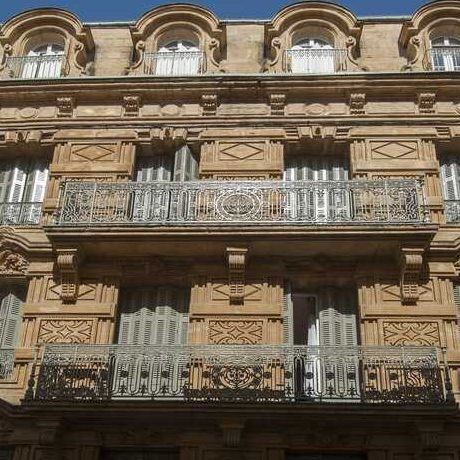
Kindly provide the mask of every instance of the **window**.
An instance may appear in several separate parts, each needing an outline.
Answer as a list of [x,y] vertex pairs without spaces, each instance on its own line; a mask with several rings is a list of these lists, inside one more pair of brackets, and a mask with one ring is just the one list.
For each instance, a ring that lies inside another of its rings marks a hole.
[[190,290],[172,286],[158,286],[156,287],[129,289],[123,291],[120,304],[120,317],[118,343],[126,345],[172,345],[185,344],[187,340],[190,294]]
[[432,65],[434,71],[460,71],[460,39],[449,37],[439,37],[431,41],[432,49],[431,48]]
[[457,155],[445,155],[442,159],[441,171],[443,195],[445,202],[445,215],[448,222],[460,222],[460,167]]
[[0,163],[0,207],[1,211],[0,222],[3,224],[37,224],[40,220],[42,204],[44,198],[48,175],[47,163],[42,160],[18,160],[14,162],[6,162]]
[[341,188],[338,183],[334,188],[328,188],[320,182],[329,181],[347,181],[349,177],[349,168],[346,159],[338,157],[315,156],[307,155],[298,155],[287,158],[284,176],[285,181],[299,181],[314,182],[318,184],[307,184],[305,192],[297,195],[293,194],[290,198],[290,205],[294,213],[298,213],[298,218],[306,219],[319,222],[329,220],[339,221],[350,217],[350,199],[349,192],[345,186]]
[[338,54],[331,44],[324,40],[315,38],[313,39],[308,38],[298,41],[288,52],[288,57],[290,61],[290,68],[293,73],[333,73],[337,70],[339,70],[337,59]]
[[45,44],[31,50],[23,61],[23,65],[21,71],[17,73],[23,78],[29,79],[38,78],[57,78],[61,76],[61,72],[63,60],[64,50],[62,46],[55,44]]
[[149,70],[147,73],[158,75],[174,76],[183,75],[195,75],[201,73],[203,55],[198,46],[189,41],[183,40],[169,42],[168,44],[160,46],[157,52],[150,56],[146,56],[146,64]]

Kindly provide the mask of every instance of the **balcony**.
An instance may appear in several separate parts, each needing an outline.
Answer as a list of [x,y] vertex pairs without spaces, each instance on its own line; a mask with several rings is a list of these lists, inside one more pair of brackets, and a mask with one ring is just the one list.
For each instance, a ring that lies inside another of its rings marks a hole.
[[166,52],[146,53],[144,57],[144,66],[143,73],[146,75],[169,76],[180,76],[195,75],[205,73],[205,68],[206,62],[204,53],[200,51],[173,51],[171,52]]
[[6,74],[8,78],[25,79],[43,79],[60,78],[64,69],[65,60],[66,60],[64,55],[44,55],[40,56],[19,56],[7,57],[5,67],[6,65]]
[[428,50],[425,59],[425,68],[429,70],[438,71],[460,71],[460,46],[446,46],[444,47],[435,47]]
[[404,225],[419,225],[426,222],[422,191],[419,182],[411,180],[355,181],[296,182],[270,181],[213,182],[209,181],[192,182],[106,183],[68,182],[64,184],[60,200],[58,213],[54,224],[60,226],[134,226],[259,225],[383,225],[389,224]]
[[65,402],[147,400],[197,402],[292,403],[313,403],[342,402],[372,404],[440,404],[450,400],[449,381],[444,385],[443,372],[436,349],[429,347],[331,347],[256,345],[251,346],[237,345],[218,346],[213,345],[162,346],[91,345],[46,345],[40,368],[30,379],[27,400]]
[[316,49],[307,48],[303,49],[292,49],[284,51],[284,57],[283,68],[285,72],[310,74],[321,73],[327,73],[332,74],[347,71],[347,51],[343,49]]
[[13,202],[11,203],[0,203],[0,225],[13,225],[26,226],[39,225],[42,213],[42,202]]
[[10,375],[13,369],[14,365],[14,349],[0,349],[0,380],[7,379]]

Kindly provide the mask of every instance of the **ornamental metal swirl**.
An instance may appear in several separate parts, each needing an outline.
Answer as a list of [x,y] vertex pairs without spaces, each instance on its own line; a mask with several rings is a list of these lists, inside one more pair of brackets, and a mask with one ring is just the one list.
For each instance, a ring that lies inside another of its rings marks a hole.
[[436,349],[431,347],[321,347],[299,346],[218,346],[214,345],[188,346],[137,346],[47,345],[45,350],[33,396],[34,400],[53,401],[85,401],[134,399],[224,402],[238,402],[317,403],[346,401],[356,403],[379,404],[439,404],[445,402],[444,386]]
[[0,380],[9,378],[14,366],[14,349],[0,349]]
[[421,224],[427,221],[422,190],[419,183],[414,180],[354,180],[350,181],[296,182],[270,181],[213,182],[209,181],[189,182],[109,183],[66,182],[61,195],[58,216],[54,224],[61,226],[72,226],[137,225],[141,226],[184,225],[282,225],[378,225],[386,224],[407,225]]

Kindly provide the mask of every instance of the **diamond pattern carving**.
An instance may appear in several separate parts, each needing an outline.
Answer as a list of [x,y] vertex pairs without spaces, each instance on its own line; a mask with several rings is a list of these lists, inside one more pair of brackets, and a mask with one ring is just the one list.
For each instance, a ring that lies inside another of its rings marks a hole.
[[[212,295],[211,297],[213,301],[228,301],[230,298],[230,289],[228,284],[221,283],[223,284],[214,284],[212,291]],[[262,289],[260,285],[256,284],[246,284],[244,287],[244,295],[245,301],[262,301]]]
[[263,332],[263,321],[209,321],[209,341],[213,344],[237,344],[241,345],[250,344],[258,344],[262,342]]
[[264,144],[251,144],[239,143],[237,144],[221,144],[220,146],[219,159],[227,161],[236,161],[253,160],[264,161]]
[[71,160],[76,161],[109,161],[113,159],[113,156],[116,151],[117,146],[113,145],[74,145],[72,148]]
[[384,341],[386,345],[397,346],[407,346],[411,345],[420,346],[427,346],[440,345],[440,337],[439,326],[437,322],[384,322],[383,325]]
[[372,154],[372,158],[377,159],[418,159],[417,142],[372,142],[371,146]]

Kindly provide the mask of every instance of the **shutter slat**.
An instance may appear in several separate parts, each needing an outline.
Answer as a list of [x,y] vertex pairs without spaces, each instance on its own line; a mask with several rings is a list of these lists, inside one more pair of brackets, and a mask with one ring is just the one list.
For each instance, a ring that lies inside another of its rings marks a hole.
[[4,295],[1,301],[0,314],[0,348],[13,348],[16,346],[22,321],[22,307],[25,297],[25,291],[23,287],[12,286]]

